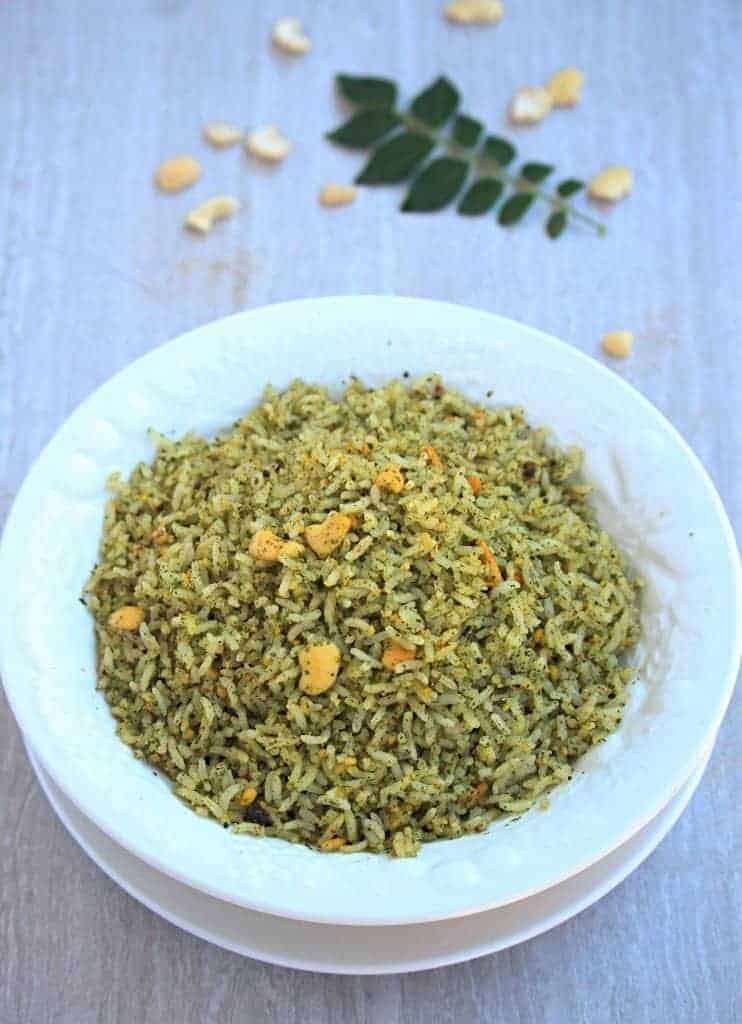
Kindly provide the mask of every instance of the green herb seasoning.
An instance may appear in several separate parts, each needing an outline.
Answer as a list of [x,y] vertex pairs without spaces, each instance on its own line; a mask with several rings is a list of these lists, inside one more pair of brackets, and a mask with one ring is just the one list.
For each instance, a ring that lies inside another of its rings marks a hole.
[[240,832],[267,834],[327,851],[371,851],[413,856],[422,842],[482,831],[498,816],[522,813],[571,776],[577,759],[619,725],[633,671],[622,660],[639,638],[638,583],[628,574],[622,554],[597,523],[575,449],[560,450],[516,408],[487,409],[445,388],[436,377],[409,384],[397,381],[375,391],[354,380],[340,397],[298,381],[280,395],[269,389],[258,406],[213,441],[190,435],[176,441],[159,436],[153,462],[137,466],[127,481],[113,477],[98,563],[84,592],[98,636],[98,681],[124,743],[171,779],[174,792],[196,811]]

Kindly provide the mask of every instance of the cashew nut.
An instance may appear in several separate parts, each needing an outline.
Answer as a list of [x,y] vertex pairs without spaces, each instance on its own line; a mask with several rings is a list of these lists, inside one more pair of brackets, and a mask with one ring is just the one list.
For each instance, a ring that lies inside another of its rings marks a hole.
[[201,165],[195,158],[188,155],[179,155],[163,162],[157,169],[155,173],[155,182],[160,189],[167,192],[177,192],[195,183],[201,177]]
[[305,532],[307,542],[314,552],[321,558],[325,558],[341,545],[345,537],[353,525],[353,520],[349,516],[339,513],[330,513],[323,523],[307,526]]
[[499,22],[504,15],[504,6],[501,0],[454,0],[444,8],[444,16],[451,22],[463,24],[487,24]]
[[389,465],[378,473],[373,483],[380,489],[389,491],[393,493],[400,493],[404,490],[405,484],[405,478],[400,468],[395,465]]
[[251,541],[248,550],[250,555],[261,561],[275,563],[283,556],[295,558],[299,556],[304,549],[302,545],[296,541],[284,541],[269,529],[261,529],[256,532]]
[[123,631],[132,631],[138,629],[144,618],[144,611],[141,607],[130,605],[124,605],[112,612],[108,620],[110,626]]
[[397,666],[406,662],[414,661],[416,656],[415,652],[403,647],[398,644],[392,644],[385,649],[381,657],[382,665],[389,671],[393,671]]
[[333,643],[326,643],[303,648],[299,653],[299,662],[302,672],[299,684],[300,690],[311,695],[317,695],[330,689],[336,680],[340,665],[341,653],[338,647]]
[[500,585],[503,581],[502,574],[497,561],[493,553],[485,541],[480,539],[476,542],[480,550],[480,557],[485,569],[485,573],[490,587],[495,587]]
[[204,138],[212,145],[218,148],[222,148],[230,146],[240,141],[243,137],[243,131],[236,126],[228,122],[220,121],[216,121],[205,124],[202,130]]
[[150,534],[150,539],[155,546],[164,546],[170,543],[172,539],[164,526],[159,526]]
[[300,19],[293,17],[283,17],[276,21],[272,30],[272,40],[275,46],[284,52],[294,55],[299,55],[307,53],[311,47],[310,39],[304,34]]
[[241,793],[237,798],[237,802],[240,806],[247,807],[253,803],[257,797],[257,792],[254,787],[248,786]]
[[614,202],[621,199],[629,193],[633,184],[633,176],[631,170],[623,165],[611,165],[601,171],[592,178],[588,184],[588,194],[593,198],[606,201]]
[[320,190],[319,201],[322,206],[329,207],[333,207],[346,205],[354,201],[358,191],[352,186],[331,183],[326,185]]
[[324,852],[334,852],[346,845],[346,841],[341,837],[333,837],[322,840],[319,844],[319,849]]
[[510,103],[508,110],[509,121],[514,124],[535,124],[539,122],[552,110],[552,97],[545,88],[538,86],[534,87],[525,86],[517,89]]
[[578,103],[581,97],[581,91],[585,76],[581,70],[573,66],[568,66],[554,73],[547,82],[545,87],[551,98],[553,106],[557,107],[572,106]]
[[208,233],[213,226],[214,222],[232,216],[239,208],[239,201],[232,196],[220,195],[208,199],[190,212],[185,219],[185,226],[194,231],[204,234]]
[[625,330],[617,330],[604,334],[602,341],[602,348],[605,353],[615,358],[625,358],[630,354],[633,344],[634,336],[632,332]]
[[268,124],[260,127],[249,133],[244,147],[248,153],[264,161],[274,163],[282,161],[288,154],[292,148],[292,144],[281,132],[277,126]]
[[428,444],[422,447],[421,454],[426,456],[431,465],[437,466],[441,466],[441,459],[435,448],[432,445]]

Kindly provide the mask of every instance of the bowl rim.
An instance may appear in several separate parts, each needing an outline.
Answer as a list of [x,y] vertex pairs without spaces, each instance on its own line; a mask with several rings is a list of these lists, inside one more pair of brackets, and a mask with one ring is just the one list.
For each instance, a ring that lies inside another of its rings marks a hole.
[[[10,511],[0,545],[0,577],[6,584],[0,592],[0,665],[7,697],[20,727],[52,779],[86,816],[132,853],[180,881],[220,898],[281,916],[340,924],[389,924],[418,923],[471,913],[523,899],[569,877],[612,851],[644,825],[675,795],[693,769],[692,755],[685,775],[671,778],[655,801],[633,822],[630,830],[617,833],[588,860],[576,861],[567,873],[555,874],[541,883],[490,902],[481,900],[430,913],[372,908],[366,913],[323,912],[315,906],[311,911],[299,910],[277,892],[265,897],[251,890],[247,896],[210,884],[160,857],[119,826],[110,813],[104,813],[70,774],[69,767],[49,760],[44,736],[36,729],[37,721],[29,702],[24,702],[22,685],[7,673],[8,649],[14,639],[8,628],[13,579],[11,550],[23,513],[24,501],[41,466],[54,457],[54,449],[71,424],[85,416],[102,394],[119,387],[138,369],[214,331],[240,332],[251,319],[316,314],[346,310],[356,318],[373,309],[406,310],[414,316],[416,310],[466,317],[474,314],[486,320],[493,328],[529,337],[601,378],[607,378],[633,402],[638,404],[680,451],[695,474],[723,537],[732,577],[736,615],[736,631],[725,662],[723,692],[712,721],[691,755],[717,730],[733,691],[742,644],[740,613],[742,606],[742,578],[734,535],[722,503],[703,465],[676,429],[643,395],[612,371],[579,350],[538,329],[473,307],[422,299],[380,295],[302,299],[260,307],[203,325],[159,346],[122,368],[80,403],[60,427],[31,466]],[[248,346],[256,342],[244,335],[240,342]]]

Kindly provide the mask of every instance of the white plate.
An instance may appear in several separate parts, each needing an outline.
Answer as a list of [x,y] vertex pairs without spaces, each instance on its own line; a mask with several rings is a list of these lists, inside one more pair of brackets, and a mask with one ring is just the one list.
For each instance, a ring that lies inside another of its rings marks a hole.
[[[439,303],[378,297],[305,301],[261,309],[211,324],[164,346],[126,368],[87,400],[57,433],[31,470],[9,517],[0,554],[0,620],[3,680],[14,712],[45,768],[88,818],[137,856],[179,880],[214,896],[270,913],[337,924],[400,924],[472,913],[528,896],[563,880],[609,853],[650,820],[679,791],[716,729],[730,696],[738,663],[739,567],[733,536],[717,495],[699,463],[676,432],[644,398],[595,361],[535,330],[486,313]],[[481,400],[492,387],[497,402],[523,402],[533,422],[551,424],[562,442],[587,446],[587,473],[599,486],[601,516],[647,577],[639,679],[620,731],[582,760],[582,773],[554,794],[549,812],[531,812],[515,823],[497,823],[484,834],[426,845],[417,859],[399,860],[366,854],[327,856],[274,839],[236,836],[193,814],[117,739],[105,702],[94,690],[93,635],[89,616],[76,599],[96,558],[106,475],[152,455],[145,429],[212,431],[231,422],[257,399],[267,380],[282,388],[295,376],[336,384],[351,372],[377,383],[406,371],[440,370],[448,383]]]
[[361,928],[296,922],[246,909],[206,896],[151,868],[119,846],[81,814],[46,775],[29,747],[27,752],[42,787],[62,823],[97,865],[129,894],[166,920],[198,937],[236,953],[277,965],[327,973],[350,974],[386,974],[428,969],[466,961],[513,946],[557,926],[593,904],[623,881],[657,846],[676,822],[699,784],[709,756],[705,755],[696,771],[660,814],[622,846],[583,872],[546,891],[508,906],[466,917],[425,924]]

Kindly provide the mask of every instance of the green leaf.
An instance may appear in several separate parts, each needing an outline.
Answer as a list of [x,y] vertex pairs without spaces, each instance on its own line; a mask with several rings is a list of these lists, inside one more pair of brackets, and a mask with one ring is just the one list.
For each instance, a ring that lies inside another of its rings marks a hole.
[[483,129],[482,123],[466,115],[459,115],[454,122],[452,134],[452,138],[455,143],[465,149],[471,149],[475,147]]
[[559,184],[556,190],[559,195],[566,198],[578,192],[583,189],[585,183],[579,180],[569,178],[571,179],[566,179]]
[[512,161],[516,154],[516,149],[510,142],[498,136],[490,135],[485,140],[483,148],[483,152],[484,156],[494,161],[502,167],[505,167]]
[[508,226],[514,224],[519,221],[533,203],[535,196],[533,193],[523,192],[514,195],[507,199],[500,209],[498,216],[498,222],[503,226]]
[[396,102],[397,94],[397,88],[395,83],[388,79],[340,74],[336,76],[336,83],[340,92],[346,100],[367,108],[392,108]]
[[463,197],[458,207],[458,213],[463,215],[474,216],[485,214],[491,210],[503,192],[503,183],[494,177],[482,177],[473,183]]
[[401,123],[401,118],[392,111],[380,108],[371,108],[360,111],[343,124],[327,135],[328,139],[345,147],[355,149],[366,149],[378,141],[390,131]]
[[550,215],[546,222],[545,229],[548,236],[553,239],[557,239],[565,229],[567,222],[567,216],[565,211],[561,210],[555,212]]
[[434,160],[426,166],[413,183],[401,207],[403,212],[429,212],[441,209],[450,203],[461,189],[468,174],[469,166],[466,161],[447,156],[443,156]]
[[454,113],[459,101],[459,93],[449,80],[444,77],[439,77],[434,83],[418,95],[413,101],[411,107],[411,113],[422,122],[433,129],[437,129]]
[[410,176],[413,171],[429,154],[435,145],[435,141],[427,136],[416,132],[405,131],[382,143],[374,152],[356,180],[357,184],[380,184],[400,182]]
[[524,164],[520,172],[521,177],[530,183],[537,184],[544,180],[554,169],[553,165],[533,162]]

